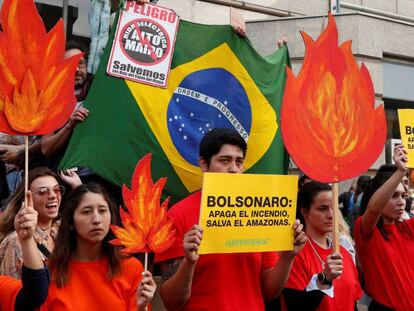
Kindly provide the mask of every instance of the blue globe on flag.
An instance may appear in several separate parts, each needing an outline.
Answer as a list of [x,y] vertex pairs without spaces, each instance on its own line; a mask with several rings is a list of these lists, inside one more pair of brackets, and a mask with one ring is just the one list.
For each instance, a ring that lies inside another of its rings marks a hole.
[[175,147],[182,157],[193,165],[198,166],[199,145],[202,138],[206,133],[217,127],[234,128],[247,142],[251,128],[252,113],[249,101],[245,91],[243,87],[237,79],[227,70],[220,68],[212,68],[194,72],[185,77],[176,89],[168,105],[167,114],[167,120],[168,130]]

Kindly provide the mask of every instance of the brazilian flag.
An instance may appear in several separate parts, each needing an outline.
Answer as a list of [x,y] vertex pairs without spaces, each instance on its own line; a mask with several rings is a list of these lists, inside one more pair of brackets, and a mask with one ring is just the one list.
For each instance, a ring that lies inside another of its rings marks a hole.
[[128,184],[138,160],[148,153],[152,153],[152,172],[154,180],[166,176],[168,180],[163,194],[171,196],[173,202],[201,188],[202,175],[198,165],[199,143],[204,134],[216,127],[235,128],[248,142],[248,150],[245,161],[245,173],[282,174],[286,172],[287,160],[279,129],[280,109],[286,77],[285,68],[289,63],[288,49],[284,46],[268,57],[261,57],[248,40],[235,34],[230,26],[204,25],[184,21],[180,21],[167,89],[159,88],[108,76],[106,70],[111,44],[107,47],[85,103],[90,112],[86,121],[76,126],[65,155],[61,163],[62,169],[77,166],[88,167],[104,178],[118,185]]

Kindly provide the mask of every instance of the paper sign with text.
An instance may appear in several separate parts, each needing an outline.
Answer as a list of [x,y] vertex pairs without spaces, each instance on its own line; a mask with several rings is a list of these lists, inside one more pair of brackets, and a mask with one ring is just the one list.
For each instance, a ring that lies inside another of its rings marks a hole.
[[179,17],[173,10],[150,4],[149,3],[141,5],[135,1],[125,1],[124,8],[120,13],[116,32],[107,69],[109,75],[142,83],[165,88],[167,84],[174,47],[179,21]]
[[200,214],[200,224],[203,229],[203,239],[200,246],[199,254],[219,253],[234,253],[257,252],[293,250],[293,224],[295,220],[296,210],[297,187],[298,181],[297,176],[248,174],[237,174],[205,173],[203,179],[202,200]]
[[401,137],[402,142],[408,154],[408,160],[407,167],[414,168],[414,109],[398,109],[398,114]]

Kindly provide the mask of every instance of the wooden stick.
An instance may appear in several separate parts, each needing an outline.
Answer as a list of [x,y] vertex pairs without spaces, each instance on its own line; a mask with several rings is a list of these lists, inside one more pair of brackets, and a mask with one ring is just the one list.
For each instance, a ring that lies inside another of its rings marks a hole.
[[148,254],[149,253],[145,252],[145,260],[144,267],[144,271],[147,271],[148,269]]
[[26,194],[28,190],[28,180],[29,162],[29,136],[25,136],[25,175],[25,191],[24,195],[25,201],[24,199],[25,204],[24,205],[26,209],[27,207],[27,203]]
[[338,253],[339,253],[339,218],[338,213],[340,213],[338,205],[338,183],[333,183],[332,201],[333,217],[333,252]]

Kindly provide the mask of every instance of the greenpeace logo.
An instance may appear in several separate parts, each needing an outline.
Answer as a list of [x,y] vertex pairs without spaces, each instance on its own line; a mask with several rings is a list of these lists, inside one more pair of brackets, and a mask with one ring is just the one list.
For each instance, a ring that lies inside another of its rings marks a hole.
[[269,238],[265,238],[267,239],[229,239],[225,241],[225,245],[226,247],[245,246],[266,245],[267,245],[269,240]]

